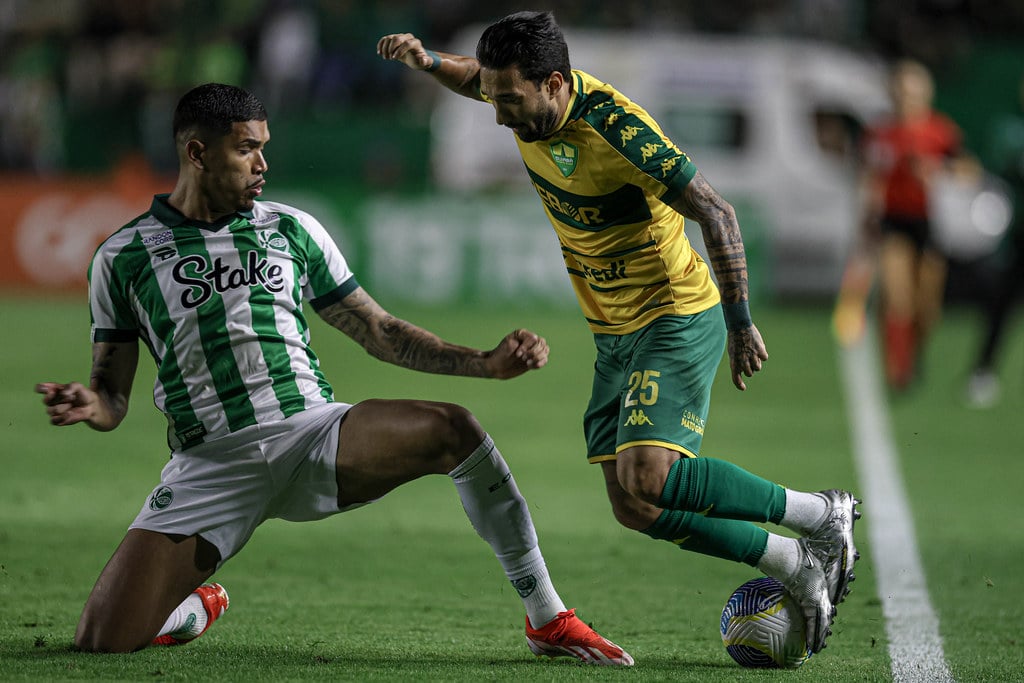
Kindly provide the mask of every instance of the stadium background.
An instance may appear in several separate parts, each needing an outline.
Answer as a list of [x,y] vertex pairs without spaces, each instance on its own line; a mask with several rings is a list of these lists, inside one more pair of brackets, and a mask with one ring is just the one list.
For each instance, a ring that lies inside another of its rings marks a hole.
[[[533,291],[523,284],[552,272],[521,261],[508,273],[517,296],[480,290],[482,279],[447,280],[444,249],[423,252],[438,262],[427,266],[389,258],[389,225],[379,223],[381,205],[436,206],[467,225],[482,203],[515,210],[516,197],[451,195],[432,177],[430,117],[443,93],[420,74],[377,60],[373,46],[386,31],[413,30],[441,49],[460,29],[524,6],[500,2],[273,2],[165,0],[6,0],[0,4],[0,408],[0,674],[4,680],[193,679],[199,670],[210,680],[568,680],[709,681],[764,680],[764,674],[738,670],[719,645],[716,619],[730,590],[751,575],[748,567],[676,553],[613,525],[595,470],[580,462],[579,413],[585,403],[592,358],[588,339],[563,275]],[[560,590],[591,621],[627,646],[643,665],[630,672],[604,672],[532,661],[522,644],[522,616],[495,563],[472,533],[444,477],[420,480],[363,511],[318,524],[266,523],[247,550],[218,574],[232,594],[232,611],[194,647],[103,659],[80,656],[68,649],[85,595],[166,458],[162,418],[151,406],[152,368],[141,362],[130,418],[114,434],[49,429],[31,386],[39,380],[85,378],[89,361],[83,272],[94,243],[148,205],[148,193],[168,190],[173,177],[168,115],[182,89],[211,79],[247,85],[267,101],[272,116],[268,197],[296,203],[327,219],[364,283],[391,309],[458,342],[485,348],[516,324],[543,332],[555,351],[549,367],[511,383],[492,383],[419,375],[375,363],[313,321],[315,342],[329,378],[353,401],[373,396],[443,398],[470,406],[502,446],[526,494]],[[1023,528],[1019,500],[1024,324],[1018,315],[1007,342],[1005,400],[987,412],[964,409],[962,384],[981,329],[973,299],[956,296],[935,340],[921,389],[887,406],[931,596],[941,619],[946,655],[956,680],[1019,680],[1024,667]],[[936,71],[939,107],[956,117],[983,161],[990,122],[1012,109],[1024,58],[1024,6],[1015,0],[595,1],[547,3],[566,27],[642,31],[653,25],[685,33],[818,39],[876,56],[916,55]],[[759,291],[758,320],[773,357],[745,394],[734,391],[720,371],[705,450],[798,488],[860,487],[835,346],[828,328],[829,297],[792,303]],[[786,678],[811,681],[892,681],[897,661],[886,652],[886,598],[877,594],[880,559],[867,534],[887,522],[877,499],[866,502],[857,538],[863,552],[854,593],[843,605],[828,651]],[[283,36],[306,35],[302,79],[268,77],[273,44]],[[921,595],[914,593],[906,606],[916,628]],[[400,286],[414,268],[416,287]],[[550,232],[533,197],[541,231]],[[403,221],[416,227],[414,208]]]
[[[449,95],[420,75],[377,59],[374,42],[384,33],[408,29],[435,47],[446,48],[460,29],[524,6],[510,1],[485,5],[457,0],[379,3],[308,0],[269,2],[238,0],[13,0],[0,6],[0,209],[5,217],[0,252],[0,286],[39,290],[82,289],[82,269],[96,243],[112,229],[137,213],[150,192],[168,187],[176,162],[168,131],[175,98],[195,83],[216,80],[248,86],[265,101],[271,114],[270,197],[306,205],[336,234],[362,280],[384,299],[416,298],[420,303],[499,300],[505,303],[543,299],[573,305],[557,257],[541,268],[521,263],[504,291],[491,291],[495,278],[465,275],[438,285],[441,272],[454,266],[471,273],[480,254],[468,249],[460,263],[404,263],[416,255],[380,254],[397,240],[384,236],[396,216],[381,216],[373,199],[413,202],[406,214],[415,214],[424,198],[453,207],[452,220],[480,208],[471,197],[441,194],[429,160],[434,150],[429,122],[437,100]],[[755,0],[615,3],[596,0],[546,3],[568,29],[677,32],[683,35],[765,36],[822,41],[882,60],[901,55],[917,57],[934,70],[938,84],[937,105],[963,125],[968,145],[985,162],[989,128],[1001,115],[1014,110],[1024,56],[1024,8],[1015,1],[919,0],[833,0],[818,2]],[[753,283],[773,266],[759,253],[758,212],[741,210],[756,268]],[[409,287],[395,272],[417,268],[418,287]],[[977,290],[954,276],[950,295]],[[546,245],[519,258],[528,262],[548,251]],[[531,276],[551,280],[531,289]]]

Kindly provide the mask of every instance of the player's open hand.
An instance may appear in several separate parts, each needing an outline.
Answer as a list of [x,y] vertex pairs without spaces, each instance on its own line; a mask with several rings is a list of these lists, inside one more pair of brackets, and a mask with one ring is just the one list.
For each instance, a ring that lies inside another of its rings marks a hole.
[[549,348],[545,339],[534,333],[524,329],[517,329],[507,335],[496,348],[489,352],[487,362],[490,372],[489,376],[498,379],[507,379],[516,377],[530,370],[538,369],[546,365],[549,353]]
[[98,398],[95,392],[77,382],[67,383],[44,382],[36,385],[35,391],[43,395],[43,402],[50,417],[51,424],[58,426],[66,426],[90,420],[94,415]]
[[400,61],[409,67],[418,70],[425,70],[433,64],[434,57],[427,53],[420,40],[413,35],[408,33],[386,35],[379,40],[377,46],[377,53],[384,59]]
[[751,325],[742,329],[729,332],[728,337],[728,352],[733,383],[741,391],[747,389],[742,377],[752,377],[754,373],[762,370],[762,363],[768,359],[768,354],[763,340],[755,325]]

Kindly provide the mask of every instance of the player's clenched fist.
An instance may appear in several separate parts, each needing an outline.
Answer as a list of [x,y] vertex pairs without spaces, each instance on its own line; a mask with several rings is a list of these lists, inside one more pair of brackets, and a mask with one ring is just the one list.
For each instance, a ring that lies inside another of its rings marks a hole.
[[424,70],[434,65],[436,57],[425,49],[420,40],[413,35],[408,33],[392,34],[382,37],[379,41],[377,47],[377,53],[385,59],[399,61],[416,70]]
[[534,333],[524,329],[517,329],[507,335],[496,348],[488,354],[488,363],[491,371],[489,376],[499,379],[506,379],[518,376],[529,370],[538,369],[547,364],[549,348],[545,339]]

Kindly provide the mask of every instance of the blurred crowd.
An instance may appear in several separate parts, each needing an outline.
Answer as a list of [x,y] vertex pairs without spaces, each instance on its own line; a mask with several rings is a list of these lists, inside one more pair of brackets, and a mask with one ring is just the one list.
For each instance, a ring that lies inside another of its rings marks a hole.
[[[0,0],[0,168],[44,174],[64,169],[71,121],[108,144],[144,152],[159,165],[169,110],[179,93],[199,82],[222,81],[242,85],[255,91],[275,114],[356,108],[375,110],[396,106],[401,71],[384,67],[373,52],[377,37],[393,30],[408,30],[439,46],[465,25],[488,21],[525,5],[507,1],[437,0],[373,2],[354,0]],[[564,0],[538,4],[553,9],[563,26],[627,28],[807,36],[873,49],[882,54],[912,56],[934,67],[969,48],[975,34],[1020,34],[1024,28],[1024,5],[1017,0],[915,0],[641,0],[625,3],[608,0]],[[160,150],[146,148],[160,139]]]

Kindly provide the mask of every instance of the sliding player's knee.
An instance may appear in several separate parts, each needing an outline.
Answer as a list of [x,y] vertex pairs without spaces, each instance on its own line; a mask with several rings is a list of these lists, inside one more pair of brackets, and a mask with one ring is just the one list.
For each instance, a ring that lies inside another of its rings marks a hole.
[[99,618],[87,609],[80,620],[74,641],[75,645],[78,650],[91,653],[126,653],[139,650],[149,643],[145,640],[139,640],[138,636],[119,627],[112,621]]
[[446,403],[437,403],[432,406],[433,416],[432,432],[438,445],[438,454],[443,461],[442,468],[445,472],[451,471],[467,458],[483,441],[485,432],[471,412],[462,406]]

